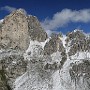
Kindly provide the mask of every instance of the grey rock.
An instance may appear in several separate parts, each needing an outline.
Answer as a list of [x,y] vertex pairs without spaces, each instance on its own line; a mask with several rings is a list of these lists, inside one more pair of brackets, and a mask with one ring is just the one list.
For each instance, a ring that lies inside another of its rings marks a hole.
[[[75,63],[73,64],[71,69],[69,71],[71,79],[71,80],[75,82],[75,86],[77,90],[78,88],[77,87],[81,88],[80,87],[82,86],[81,90],[82,89],[89,90],[90,88],[90,61],[88,60],[84,60],[82,63],[76,64]],[[80,82],[80,78],[82,78],[82,82]]]
[[30,15],[29,15],[27,19],[28,20],[29,32],[30,37],[32,40],[36,40],[40,42],[41,42],[45,41],[48,37],[47,34],[41,26],[40,22],[38,21],[37,17]]
[[50,42],[47,42],[44,48],[44,54],[46,55],[50,55],[55,52],[59,51],[60,52],[64,52],[65,50],[63,44],[58,35],[52,35],[50,40],[48,41]]
[[[6,77],[8,85],[12,88],[13,84],[13,83],[16,79],[18,77],[22,75],[26,72],[27,68],[27,61],[25,61],[23,55],[18,53],[19,52],[15,52],[19,54],[17,54],[10,52],[8,52],[8,53],[8,55],[4,53],[3,54],[5,55],[1,55],[4,57],[0,58],[0,66],[2,66],[1,69],[3,68],[3,69],[5,72]],[[9,53],[11,53],[13,54],[9,54]]]
[[77,31],[74,31],[67,33],[67,38],[68,36],[70,40],[74,39],[74,38],[78,39],[82,39],[81,40],[85,38],[85,36],[83,32],[84,31],[79,30],[75,30]]
[[68,32],[67,38],[66,42],[67,40],[67,44],[71,41],[69,48],[70,47],[69,53],[68,51],[69,56],[74,55],[78,52],[76,51],[90,51],[90,38],[87,38],[87,37],[82,31],[78,30],[75,32],[74,31],[69,33]]

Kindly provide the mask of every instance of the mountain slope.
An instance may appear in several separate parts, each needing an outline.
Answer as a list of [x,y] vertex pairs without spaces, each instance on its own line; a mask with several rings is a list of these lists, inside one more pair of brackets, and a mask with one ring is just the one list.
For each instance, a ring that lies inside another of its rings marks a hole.
[[[60,39],[62,43],[60,46],[63,44],[64,49],[65,47],[66,52],[63,52],[67,54],[66,55],[64,54],[67,58],[65,58],[62,53],[61,50],[57,49],[57,47],[58,43],[55,43],[53,42],[52,45],[50,39],[51,40],[54,39],[52,40],[57,39],[54,41],[57,41],[59,39],[55,37],[51,37],[46,43],[46,46],[48,42],[50,44],[51,44],[47,49],[48,51],[50,48],[49,47],[53,45],[54,44],[55,44],[53,48],[57,51],[55,51],[53,52],[48,54],[44,54],[43,51],[45,52],[46,51],[45,47],[46,47],[45,45],[43,50],[42,44],[33,42],[32,46],[33,46],[33,50],[32,49],[31,45],[28,52],[30,52],[31,49],[31,53],[31,54],[28,55],[28,61],[29,59],[27,74],[24,74],[27,76],[24,76],[26,78],[25,82],[21,81],[21,83],[23,82],[24,83],[17,88],[17,84],[16,82],[16,86],[15,90],[23,90],[21,89],[25,88],[25,90],[29,89],[32,90],[51,90],[89,90],[90,86],[89,85],[90,81],[89,83],[90,74],[89,76],[90,66],[90,51],[89,53],[90,48],[88,47],[87,51],[84,47],[79,50],[72,55],[68,54],[73,52],[70,51],[75,42],[76,44],[78,39],[80,45],[83,42],[80,42],[81,38],[77,38],[76,34],[75,37],[76,39],[71,39],[71,40],[67,42],[68,36],[63,35],[65,36],[61,37],[60,38]],[[81,34],[85,35],[82,31],[78,30],[75,32],[75,31],[70,33],[70,34],[74,33],[78,32],[80,33],[76,33],[81,35]],[[40,47],[42,47],[41,52],[41,54],[39,54],[40,50],[39,46]],[[90,38],[87,39],[87,36],[83,37],[87,40]],[[73,44],[72,41],[74,40],[75,40]],[[73,47],[73,49],[74,49],[76,50],[77,49]],[[23,76],[21,79],[21,76],[20,79],[22,80]],[[38,47],[35,46],[39,45],[38,46]],[[19,79],[15,80],[18,81],[18,80]],[[90,43],[88,43],[89,44],[90,46]],[[88,46],[87,43],[86,45]],[[51,52],[50,50],[49,52]],[[64,57],[64,59],[62,58]],[[18,83],[20,83],[19,81]],[[84,43],[85,45],[85,42]],[[36,81],[33,81],[34,80]]]

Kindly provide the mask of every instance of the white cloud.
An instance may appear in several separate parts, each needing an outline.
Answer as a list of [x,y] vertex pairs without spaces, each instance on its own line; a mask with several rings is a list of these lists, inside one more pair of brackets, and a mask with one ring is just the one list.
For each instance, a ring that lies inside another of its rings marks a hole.
[[47,31],[51,33],[52,30],[56,30],[58,28],[63,27],[69,23],[72,22],[81,22],[86,23],[90,22],[90,9],[83,9],[78,11],[69,9],[64,9],[60,12],[57,12],[57,13],[53,15],[52,19],[49,19],[47,18],[43,21],[41,23],[43,27],[46,31],[47,33]]
[[1,7],[0,10],[4,10],[9,12],[10,14],[11,12],[16,10],[16,8],[8,6],[3,6],[5,7]]

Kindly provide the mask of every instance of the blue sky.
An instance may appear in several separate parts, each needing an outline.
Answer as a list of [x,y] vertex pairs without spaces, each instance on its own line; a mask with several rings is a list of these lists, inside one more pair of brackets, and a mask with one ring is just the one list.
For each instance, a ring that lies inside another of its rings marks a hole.
[[71,31],[77,28],[82,29],[87,33],[89,32],[90,34],[90,16],[89,18],[90,12],[90,0],[0,0],[0,19],[2,19],[12,11],[19,8],[22,8],[26,10],[28,14],[31,14],[37,16],[40,21],[41,22],[43,27],[45,28],[48,33],[53,32],[57,32],[61,31],[61,32],[65,33],[69,31]]

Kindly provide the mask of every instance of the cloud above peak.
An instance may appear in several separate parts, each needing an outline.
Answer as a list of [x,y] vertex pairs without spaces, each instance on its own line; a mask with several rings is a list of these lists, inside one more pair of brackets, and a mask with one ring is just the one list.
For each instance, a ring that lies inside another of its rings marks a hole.
[[60,12],[57,12],[56,15],[55,13],[51,19],[47,18],[43,21],[41,23],[43,27],[46,31],[48,30],[53,31],[51,30],[55,30],[61,27],[63,27],[71,22],[79,22],[86,23],[90,22],[90,9],[86,9],[78,10],[79,11],[75,10],[68,9],[64,9]]
[[3,6],[5,7],[1,7],[0,10],[2,10],[3,12],[3,10],[8,12],[11,13],[11,12],[16,10],[16,8],[8,6]]

